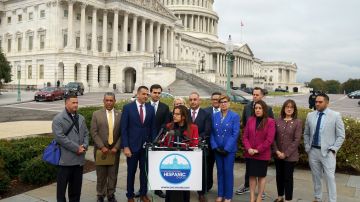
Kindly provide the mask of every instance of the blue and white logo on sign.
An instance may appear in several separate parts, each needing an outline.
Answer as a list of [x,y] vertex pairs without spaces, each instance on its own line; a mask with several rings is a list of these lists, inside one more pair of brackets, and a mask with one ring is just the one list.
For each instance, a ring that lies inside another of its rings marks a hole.
[[191,171],[191,166],[190,162],[185,156],[178,154],[170,154],[163,158],[160,164],[160,172],[163,179],[168,182],[173,184],[177,184],[182,183],[187,180],[190,175]]

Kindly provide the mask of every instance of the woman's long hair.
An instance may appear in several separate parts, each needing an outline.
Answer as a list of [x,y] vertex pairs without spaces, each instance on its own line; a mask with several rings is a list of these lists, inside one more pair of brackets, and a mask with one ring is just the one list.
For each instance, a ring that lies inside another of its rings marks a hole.
[[280,115],[283,120],[286,116],[285,110],[286,106],[290,104],[292,107],[293,105],[294,110],[293,114],[290,116],[294,119],[298,118],[297,117],[298,111],[297,112],[297,107],[295,101],[291,99],[289,99],[285,101],[282,107]]
[[[190,134],[191,132],[190,127],[191,123],[190,119],[188,115],[188,108],[187,110],[186,106],[181,105],[179,106],[175,106],[173,110],[173,115],[175,110],[175,109],[179,109],[180,111],[181,117],[182,117],[186,118],[184,120],[184,125],[186,128],[188,135],[192,135]],[[174,129],[174,123],[175,125],[174,120],[170,125],[170,129]]]
[[257,129],[261,129],[260,130],[264,128],[267,122],[268,116],[268,109],[267,105],[264,101],[260,100],[254,103],[253,112],[253,113],[256,118],[255,111],[255,107],[258,103],[262,108],[263,112],[262,120],[257,128]]

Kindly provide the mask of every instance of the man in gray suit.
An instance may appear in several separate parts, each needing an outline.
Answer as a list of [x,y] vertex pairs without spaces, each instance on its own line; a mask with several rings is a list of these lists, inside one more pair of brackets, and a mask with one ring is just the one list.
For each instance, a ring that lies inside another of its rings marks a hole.
[[61,156],[58,168],[57,181],[57,202],[66,202],[65,194],[67,185],[68,187],[68,195],[69,201],[74,202],[80,201],[83,171],[83,166],[85,162],[85,153],[88,146],[89,138],[89,133],[83,116],[77,114],[78,106],[78,100],[76,95],[70,94],[65,99],[65,109],[54,117],[52,124],[52,131],[55,136],[56,142],[60,145],[61,151]]
[[120,119],[121,115],[120,111],[113,109],[116,102],[115,94],[111,92],[105,93],[103,98],[104,108],[98,110],[93,113],[91,124],[91,134],[94,141],[94,155],[96,160],[96,154],[97,150],[102,150],[100,151],[104,154],[112,153],[111,154],[115,155],[114,165],[96,165],[97,183],[97,202],[103,202],[106,195],[109,202],[116,202],[115,195],[114,195],[116,187],[119,164],[120,150]]
[[336,153],[340,148],[345,138],[345,132],[344,125],[340,113],[328,109],[329,97],[324,93],[319,93],[317,96],[315,101],[316,111],[309,113],[306,120],[304,135],[304,142],[305,150],[308,154],[309,164],[311,169],[314,186],[314,195],[315,201],[322,201],[322,177],[324,174],[327,184],[327,189],[329,197],[329,202],[336,202],[337,195],[336,192],[335,171],[336,165]]

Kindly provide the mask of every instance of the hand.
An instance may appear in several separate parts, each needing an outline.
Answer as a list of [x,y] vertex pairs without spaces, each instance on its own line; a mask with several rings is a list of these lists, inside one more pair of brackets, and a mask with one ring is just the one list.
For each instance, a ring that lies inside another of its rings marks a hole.
[[101,148],[101,152],[104,154],[108,153],[109,151],[109,149],[104,146],[104,147]]
[[132,154],[131,151],[129,147],[125,147],[124,150],[124,155],[129,158],[133,155]]
[[83,145],[80,145],[77,152],[78,155],[85,153],[86,150]]
[[279,159],[285,159],[286,157],[287,156],[283,153],[281,151],[279,157],[278,155]]
[[251,148],[249,149],[248,150],[249,155],[253,156],[255,154],[254,149]]
[[111,153],[114,154],[116,154],[117,150],[118,151],[115,147],[111,149]]
[[228,152],[225,150],[220,148],[216,148],[216,152],[221,155],[223,156],[227,156]]

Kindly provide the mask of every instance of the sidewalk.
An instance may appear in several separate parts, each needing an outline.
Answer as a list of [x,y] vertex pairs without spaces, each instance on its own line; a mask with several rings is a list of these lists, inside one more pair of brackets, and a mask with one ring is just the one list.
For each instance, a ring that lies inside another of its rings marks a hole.
[[[355,202],[359,201],[360,195],[360,176],[356,176],[336,173],[338,201],[341,202]],[[304,202],[311,202],[313,199],[313,187],[311,174],[309,170],[296,169],[294,173],[294,194],[293,201]],[[56,183],[20,194],[6,199],[0,200],[2,202],[27,202],[50,201],[56,201]],[[83,182],[81,201],[96,201],[96,172],[94,171],[84,175]],[[125,158],[122,154],[121,156],[116,196],[119,202],[126,202],[126,163]],[[268,170],[266,189],[267,196],[264,202],[271,202],[276,198],[277,194],[276,189],[275,170],[273,166],[270,166]],[[234,170],[234,192],[244,181],[245,164],[236,162]],[[36,122],[30,122],[34,126],[27,129],[27,135],[23,132],[21,136],[40,134],[49,133],[48,128],[43,126],[50,123]],[[15,133],[20,128],[24,128],[28,127],[29,122],[19,122],[13,123],[9,122],[0,124],[0,131],[5,125],[16,124],[16,127],[9,127],[7,131],[7,135],[0,136],[0,138],[15,138],[11,134]],[[217,195],[216,174],[216,167],[215,165],[214,174],[214,185],[212,190],[207,194],[208,202],[214,201]],[[249,202],[249,194],[245,194],[243,195],[234,195],[233,202]],[[163,199],[159,198],[150,191],[149,194],[153,197],[153,201],[156,202],[164,201]],[[93,151],[90,147],[86,157],[89,160],[93,160]],[[196,192],[191,192],[191,201],[197,202],[197,196]],[[326,186],[324,182],[323,189],[324,201],[327,201]],[[138,190],[139,184],[137,176],[136,179],[135,190]],[[45,129],[40,132],[39,128]]]
[[1,92],[0,97],[0,106],[12,104],[18,103],[29,102],[34,100],[34,97],[35,91],[21,91],[21,102],[17,101],[17,91],[11,91],[7,92]]

